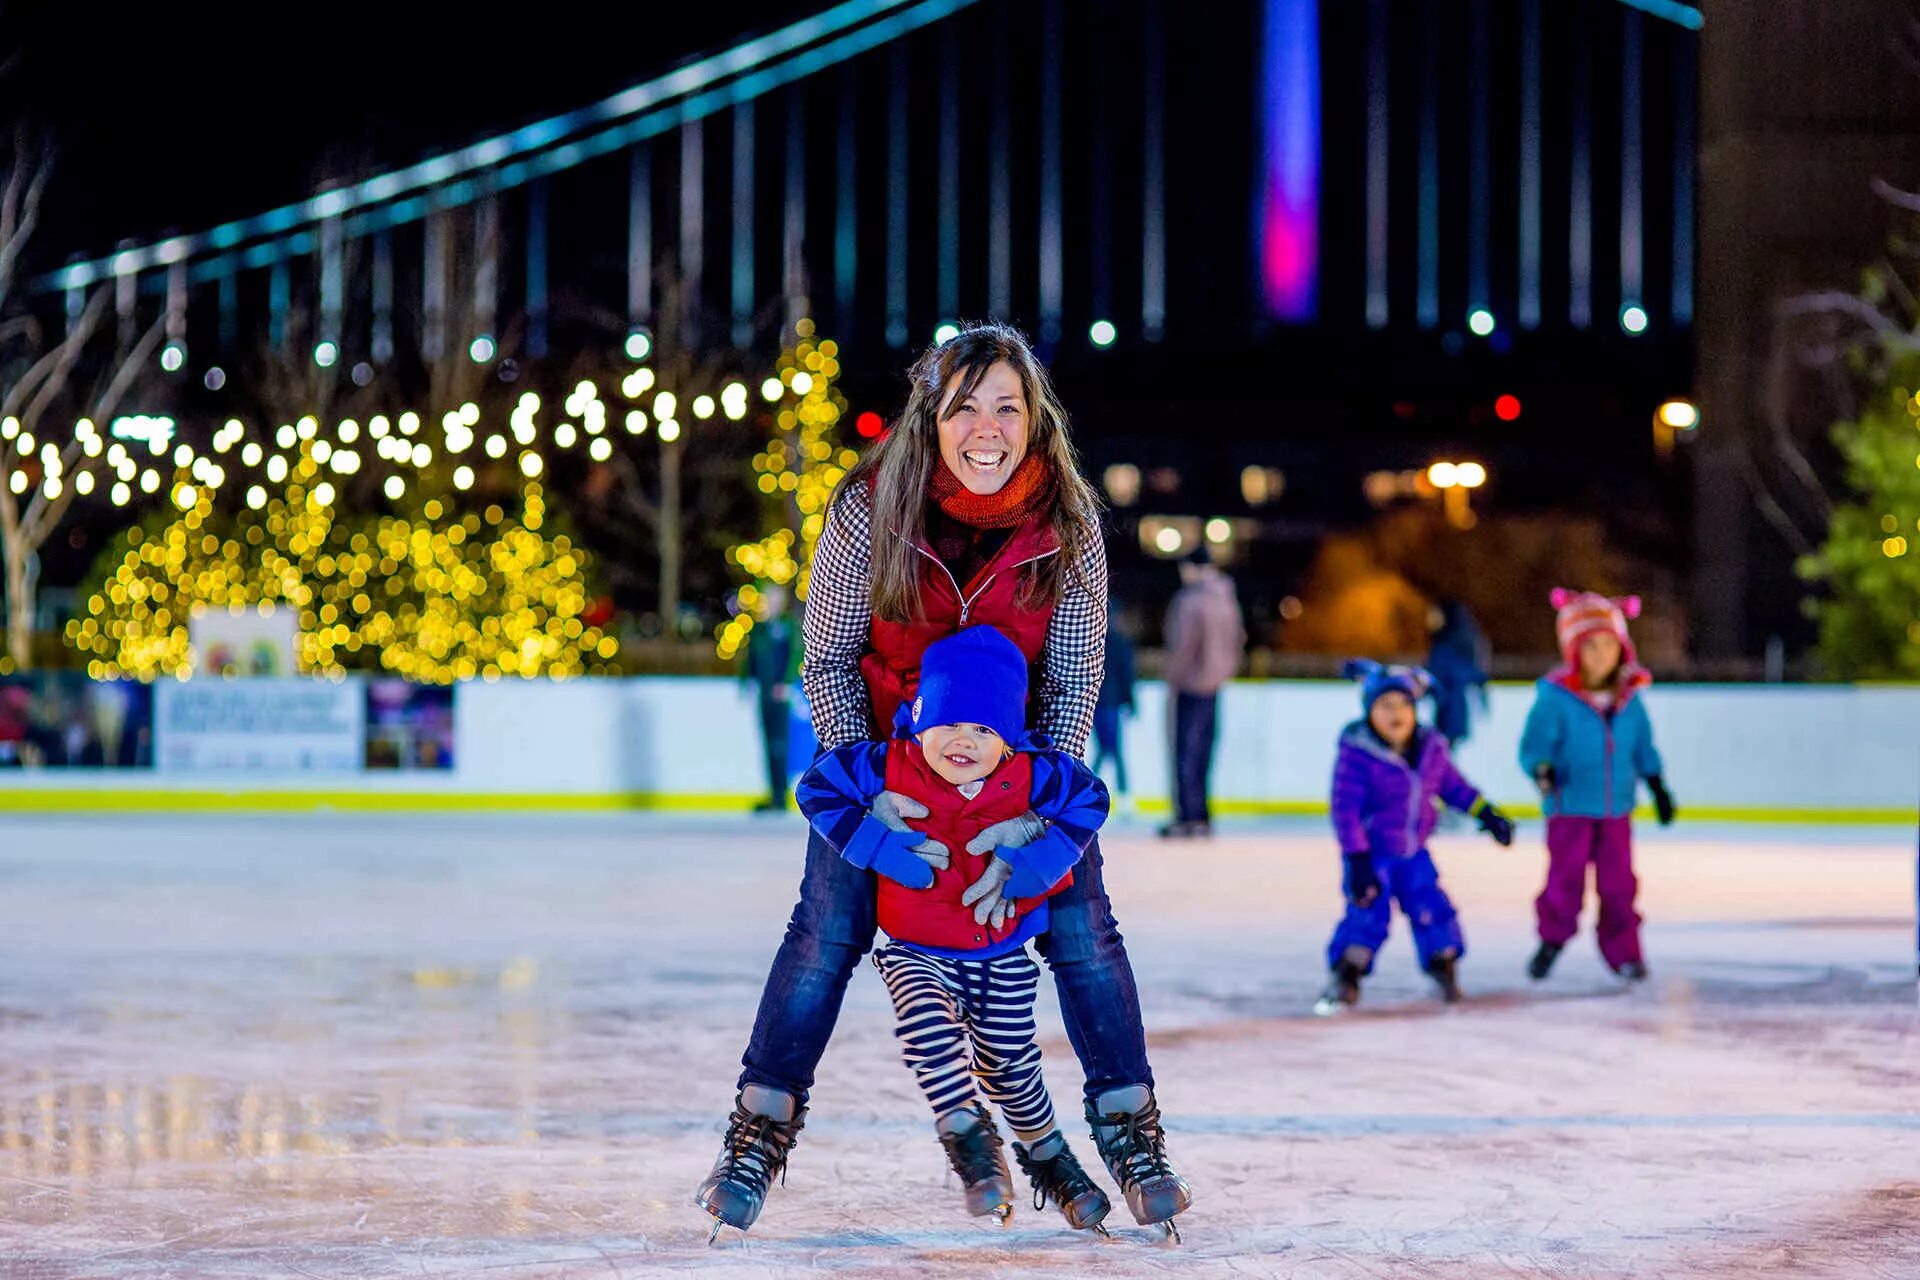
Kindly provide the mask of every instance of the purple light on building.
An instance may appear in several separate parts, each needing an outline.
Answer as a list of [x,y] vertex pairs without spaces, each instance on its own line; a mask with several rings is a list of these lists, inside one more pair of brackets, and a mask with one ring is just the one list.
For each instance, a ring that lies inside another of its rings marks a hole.
[[1269,314],[1286,321],[1309,321],[1315,316],[1318,256],[1318,194],[1320,159],[1320,90],[1318,0],[1266,0],[1262,86],[1262,174],[1259,192],[1259,266],[1263,299]]

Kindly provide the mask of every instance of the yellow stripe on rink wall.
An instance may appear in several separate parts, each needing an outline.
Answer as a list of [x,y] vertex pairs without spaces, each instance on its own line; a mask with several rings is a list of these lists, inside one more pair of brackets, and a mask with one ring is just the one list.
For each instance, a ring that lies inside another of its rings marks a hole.
[[749,810],[766,797],[746,794],[670,795],[647,793],[532,793],[340,790],[229,791],[150,789],[0,789],[0,816],[10,812],[307,812],[330,811],[377,812],[534,812],[639,810],[712,813]]
[[[674,794],[639,792],[583,793],[533,793],[402,790],[246,790],[75,788],[0,788],[0,816],[10,813],[185,812],[595,812],[640,811],[694,813],[744,813],[764,800],[764,794],[738,793]],[[1681,811],[1680,825],[1700,821],[1768,824],[1911,825],[1917,817],[1913,809],[1837,809],[1697,806]],[[1226,817],[1324,817],[1329,811],[1326,800],[1251,799],[1212,799],[1212,811]],[[1166,798],[1140,798],[1135,811],[1147,815],[1169,814],[1172,805]],[[1512,818],[1539,819],[1538,805],[1504,807]],[[1640,809],[1635,818],[1651,825],[1652,809]]]

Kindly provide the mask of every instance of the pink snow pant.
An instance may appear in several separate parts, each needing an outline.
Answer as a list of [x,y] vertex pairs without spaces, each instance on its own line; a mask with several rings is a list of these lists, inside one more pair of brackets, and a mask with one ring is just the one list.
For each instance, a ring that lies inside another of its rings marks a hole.
[[1632,864],[1631,821],[1628,817],[1603,818],[1556,816],[1547,820],[1549,863],[1546,883],[1536,902],[1539,937],[1544,941],[1563,945],[1575,935],[1585,895],[1588,863],[1592,863],[1599,908],[1596,935],[1602,958],[1611,969],[1642,958],[1639,931],[1641,920],[1635,909],[1637,881]]

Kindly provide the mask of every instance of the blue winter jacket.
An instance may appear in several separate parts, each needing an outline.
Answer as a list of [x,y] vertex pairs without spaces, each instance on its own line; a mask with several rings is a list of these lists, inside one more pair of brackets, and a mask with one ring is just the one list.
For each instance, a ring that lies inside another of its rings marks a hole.
[[1603,713],[1572,687],[1571,672],[1564,667],[1537,682],[1538,693],[1523,730],[1519,751],[1520,766],[1531,778],[1542,764],[1553,766],[1556,791],[1543,801],[1547,816],[1608,817],[1630,816],[1635,805],[1639,779],[1661,775],[1663,769],[1643,697],[1638,692],[1646,681],[1624,680],[1612,709]]
[[1370,851],[1377,856],[1409,857],[1423,849],[1438,820],[1434,797],[1461,811],[1476,811],[1483,802],[1479,792],[1454,768],[1444,737],[1425,726],[1416,728],[1412,754],[1414,764],[1386,744],[1363,719],[1347,726],[1342,732],[1333,778],[1330,806],[1334,828],[1342,853]]

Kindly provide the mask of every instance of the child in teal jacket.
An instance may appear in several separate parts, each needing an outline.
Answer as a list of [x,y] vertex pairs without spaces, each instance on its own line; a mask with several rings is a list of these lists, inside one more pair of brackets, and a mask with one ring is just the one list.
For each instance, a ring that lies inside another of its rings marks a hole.
[[1615,973],[1633,982],[1646,977],[1635,902],[1638,886],[1632,863],[1631,817],[1640,781],[1645,780],[1663,826],[1675,817],[1643,694],[1652,677],[1638,662],[1626,624],[1641,608],[1637,596],[1618,599],[1560,589],[1552,594],[1564,664],[1542,678],[1520,742],[1520,764],[1542,791],[1549,857],[1547,881],[1535,903],[1540,945],[1528,968],[1533,979],[1543,979],[1577,928],[1590,862],[1600,909],[1596,931],[1602,958]]

